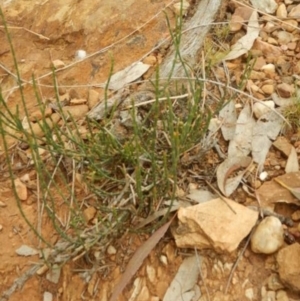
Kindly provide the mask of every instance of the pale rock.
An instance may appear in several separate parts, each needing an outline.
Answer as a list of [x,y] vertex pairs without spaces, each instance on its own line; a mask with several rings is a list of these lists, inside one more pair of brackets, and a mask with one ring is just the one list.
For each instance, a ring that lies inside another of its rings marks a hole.
[[81,98],[79,99],[75,98],[71,100],[70,101],[70,105],[78,105],[87,103],[87,99]]
[[43,264],[36,272],[36,274],[40,276],[47,272],[49,270],[49,266],[47,264]]
[[299,221],[300,219],[300,210],[296,210],[291,216],[292,220],[295,221]]
[[283,227],[279,219],[273,216],[268,216],[260,223],[254,231],[251,240],[251,247],[252,251],[256,253],[271,254],[275,252],[283,245],[284,241],[284,234]]
[[271,110],[275,108],[275,103],[272,101],[265,101],[262,103],[263,102],[258,102],[254,103],[253,108],[253,112],[256,118],[258,119],[262,117],[263,115],[267,113]]
[[161,255],[159,258],[161,263],[165,265],[166,267],[168,264],[168,260],[166,256],[165,255]]
[[264,73],[268,74],[272,74],[275,73],[275,65],[270,63],[271,64],[267,64],[263,66],[262,66],[261,70],[265,72]]
[[273,291],[276,291],[280,289],[284,288],[284,286],[281,282],[279,278],[278,274],[271,274],[268,279],[268,280],[267,284],[269,289]]
[[254,298],[254,292],[253,288],[249,288],[245,290],[245,297],[249,300],[253,300]]
[[242,28],[244,20],[241,16],[234,14],[231,19],[229,25],[230,31],[233,32],[238,32]]
[[146,266],[146,271],[148,278],[150,281],[150,282],[154,284],[157,276],[156,275],[156,271],[154,267],[149,265]]
[[288,49],[291,50],[295,50],[297,46],[297,43],[295,42],[289,42],[287,45]]
[[290,18],[300,18],[300,4],[299,4],[294,7],[292,9],[289,13],[288,16]]
[[273,146],[279,150],[281,152],[287,157],[289,156],[292,148],[292,146],[289,140],[286,138],[282,136],[280,136],[273,142]]
[[282,29],[287,31],[288,32],[293,32],[296,28],[297,30],[298,24],[299,23],[295,20],[285,20],[285,21],[281,23],[281,25]]
[[278,41],[275,39],[271,37],[268,37],[267,40],[268,43],[274,45],[278,45]]
[[61,268],[58,264],[54,264],[51,269],[51,270],[48,271],[46,275],[46,279],[51,282],[57,284],[59,281],[60,276],[61,272]]
[[276,16],[279,18],[283,19],[287,18],[287,12],[286,5],[283,3],[279,4],[279,5],[276,11]]
[[52,62],[51,67],[55,67],[53,68],[57,69],[65,67],[65,63],[62,61],[58,59],[53,61]]
[[276,295],[276,300],[279,301],[288,301],[290,300],[286,292],[282,290],[281,290],[277,292]]
[[282,83],[278,85],[277,86],[277,90],[280,97],[287,98],[291,97],[295,92],[295,88],[293,86],[286,83]]
[[31,113],[29,117],[29,120],[32,121],[36,121],[40,120],[44,117],[49,117],[52,113],[52,109],[50,107],[46,107],[48,108],[45,108],[44,112],[41,112],[41,110],[37,110]]
[[285,31],[280,31],[277,33],[277,37],[279,44],[284,45],[288,44],[289,43],[293,40],[294,35],[291,33],[289,33]]
[[22,246],[18,248],[15,252],[20,256],[31,256],[39,254],[38,250],[35,249],[31,247],[26,245],[22,245]]
[[31,123],[31,127],[32,131],[31,132],[30,127],[27,131],[34,136],[39,137],[43,137],[47,133],[49,134],[48,130],[49,131],[50,130],[57,124],[61,117],[60,116],[58,113],[55,113],[50,116],[51,117],[46,118],[38,123]]
[[293,0],[284,0],[284,3],[287,5],[291,4],[295,1]]
[[[179,209],[178,213],[179,225],[177,229],[173,229],[173,233],[176,243],[179,248],[194,248],[203,249],[212,248],[217,252],[221,253],[226,252],[230,253],[236,249],[240,243],[249,233],[257,221],[258,213],[229,199],[225,199],[225,201],[218,198],[213,200],[197,205]],[[227,206],[229,205],[235,212],[235,213]],[[239,228],[239,232],[235,230]]]
[[300,243],[296,243],[286,247],[282,249],[278,252],[277,257],[278,270],[280,278],[284,285],[296,292],[300,292]]
[[7,204],[1,201],[0,202],[0,207],[5,208],[3,207],[7,207]]
[[275,46],[263,41],[259,38],[257,38],[254,43],[252,49],[255,50],[260,50],[263,54],[265,56],[268,58],[272,57],[276,57],[275,58],[281,55],[282,55],[282,51],[279,47]]
[[88,105],[89,109],[91,109],[96,105],[99,103],[99,96],[100,94],[96,90],[90,89],[88,95]]
[[150,55],[146,57],[143,61],[143,63],[151,66],[155,66],[157,62],[157,60],[155,56],[154,55]]
[[150,297],[150,293],[148,288],[146,287],[148,286],[143,286],[136,300],[143,301],[148,301]]
[[274,22],[269,22],[271,21],[267,22],[265,26],[263,28],[264,31],[268,33],[270,33],[274,31],[274,28],[276,28],[276,26]]
[[106,252],[107,252],[108,255],[115,255],[117,252],[116,248],[112,245],[109,245]]
[[68,115],[71,115],[73,119],[77,120],[82,118],[85,117],[85,116],[88,111],[89,110],[87,105],[79,105],[77,106],[66,106],[62,108],[62,110],[64,114],[67,119],[71,116]]
[[14,183],[16,191],[17,194],[19,199],[22,201],[26,201],[28,196],[27,186],[18,178],[14,180]]
[[97,212],[97,210],[93,207],[91,206],[89,207],[85,209],[84,208],[83,215],[87,223],[89,223],[95,216]]
[[266,60],[261,56],[257,58],[256,58],[255,62],[253,66],[253,69],[257,71],[260,71],[263,66],[266,65]]
[[3,229],[3,227],[0,223],[0,231],[4,230]]
[[272,95],[270,94],[274,93],[274,85],[270,84],[266,84],[268,85],[263,85],[261,88],[261,89],[265,94]]
[[53,300],[53,296],[52,293],[48,292],[44,292],[43,297],[43,301],[52,301]]
[[254,70],[252,70],[249,77],[252,80],[261,80],[265,79],[265,74],[263,72],[259,72]]
[[276,293],[273,291],[267,291],[265,296],[260,300],[262,301],[276,301]]
[[278,6],[275,0],[251,0],[250,2],[252,3],[253,7],[265,13],[271,14],[275,13],[276,10]]

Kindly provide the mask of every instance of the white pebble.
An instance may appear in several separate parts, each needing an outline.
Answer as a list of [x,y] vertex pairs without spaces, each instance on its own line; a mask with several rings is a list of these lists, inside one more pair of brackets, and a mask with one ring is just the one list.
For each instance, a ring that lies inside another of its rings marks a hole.
[[75,54],[75,58],[79,60],[84,59],[87,55],[86,51],[84,50],[77,50]]
[[265,171],[261,173],[260,172],[259,178],[261,181],[265,181],[267,179],[268,175],[269,174]]

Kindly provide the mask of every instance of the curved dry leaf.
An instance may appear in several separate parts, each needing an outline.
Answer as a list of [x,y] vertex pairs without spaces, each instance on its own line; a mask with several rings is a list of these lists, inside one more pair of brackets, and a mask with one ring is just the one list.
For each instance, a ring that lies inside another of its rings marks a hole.
[[[218,166],[217,171],[217,180],[218,186],[221,191],[224,195],[228,197],[229,196],[233,193],[240,183],[242,179],[243,176],[247,170],[246,168],[250,165],[251,161],[252,161],[250,157],[244,156],[240,157],[234,157],[228,158]],[[239,169],[242,169],[240,168],[244,168],[244,170],[240,171],[237,176],[233,177],[229,179],[230,174],[231,175]]]
[[221,110],[219,114],[222,124],[221,128],[222,134],[224,138],[226,141],[231,140],[234,138],[235,130],[236,126],[237,116],[235,106],[235,102],[233,101],[229,101]]
[[119,282],[114,288],[111,296],[109,301],[116,301],[123,290],[126,286],[131,280],[141,266],[144,260],[154,248],[159,241],[164,235],[168,229],[173,220],[176,214],[171,218],[171,220],[156,231],[144,244],[139,247],[130,260],[128,264],[124,273],[123,273]]
[[150,65],[142,63],[143,62],[136,62],[111,76],[109,83],[108,88],[114,90],[118,90],[125,86],[127,84],[136,80],[142,76],[150,67]]
[[223,60],[232,60],[239,57],[244,54],[248,52],[252,47],[257,37],[259,36],[260,28],[258,21],[258,14],[256,10],[254,10],[249,19],[248,25],[247,28],[247,34],[238,40],[232,47],[231,51],[227,54]]
[[300,200],[300,187],[296,187],[296,188],[291,187],[288,185],[284,183],[280,180],[278,178],[274,178],[275,181],[285,188],[299,200]]

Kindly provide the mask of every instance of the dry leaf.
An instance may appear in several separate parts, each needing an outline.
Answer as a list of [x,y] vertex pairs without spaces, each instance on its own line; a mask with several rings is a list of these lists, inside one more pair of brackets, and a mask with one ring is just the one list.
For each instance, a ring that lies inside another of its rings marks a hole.
[[126,286],[131,280],[141,266],[144,260],[154,248],[159,241],[164,235],[168,229],[173,220],[175,216],[175,214],[169,222],[164,225],[160,228],[142,245],[138,249],[130,260],[127,266],[125,271],[122,275],[119,283],[115,286],[109,301],[116,301],[118,297]]
[[299,201],[300,199],[300,187],[295,188],[291,187],[284,183],[280,180],[278,178],[274,178],[275,181],[285,188],[289,190],[289,192],[295,196]]
[[260,29],[258,21],[258,14],[256,10],[254,10],[249,20],[247,28],[247,34],[238,40],[232,47],[231,51],[227,54],[223,60],[232,60],[239,57],[244,54],[248,52],[252,47],[254,42],[259,35]]
[[136,80],[142,76],[150,67],[150,65],[142,63],[143,62],[136,62],[111,76],[109,83],[108,88],[114,90],[118,90],[122,88],[127,84]]
[[197,282],[199,274],[199,268],[196,255],[185,259],[182,263],[175,277],[171,283],[162,301],[182,301],[180,300],[190,301],[195,296],[195,292],[193,289]]
[[[228,158],[218,166],[217,171],[217,180],[218,186],[221,191],[224,195],[228,197],[229,196],[233,193],[240,183],[242,179],[242,178],[247,170],[246,168],[250,165],[251,161],[251,158],[246,156],[242,156],[244,157],[234,157]],[[238,173],[238,175],[229,179],[230,174],[231,175],[239,169],[240,169],[243,168],[243,170]]]
[[230,101],[227,105],[223,107],[219,114],[222,124],[221,128],[222,134],[224,138],[226,141],[231,140],[234,138],[235,130],[237,119],[236,111],[235,107],[235,103],[234,101]]
[[299,170],[299,165],[297,153],[294,147],[292,145],[291,149],[287,162],[285,169],[286,174],[287,173],[294,172],[298,172]]

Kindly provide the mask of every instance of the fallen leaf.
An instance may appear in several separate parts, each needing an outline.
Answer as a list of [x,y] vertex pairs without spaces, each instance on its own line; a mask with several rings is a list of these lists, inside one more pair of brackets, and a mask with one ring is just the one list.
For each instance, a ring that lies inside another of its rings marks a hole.
[[288,185],[284,183],[280,180],[278,178],[274,178],[275,181],[285,188],[299,200],[300,200],[300,187],[295,188],[291,187]]
[[259,35],[260,29],[260,27],[258,21],[258,14],[256,10],[254,10],[249,19],[248,25],[247,28],[247,34],[238,40],[232,47],[231,51],[227,54],[223,60],[232,60],[239,57],[244,54],[248,52],[252,47],[254,42]]
[[286,164],[285,171],[286,173],[295,172],[299,171],[299,165],[297,153],[294,147],[292,145],[291,150]]
[[[118,90],[122,88],[127,84],[136,80],[142,76],[150,67],[150,65],[142,63],[143,62],[136,62],[122,70],[112,75],[108,83],[108,88],[114,90]],[[106,84],[105,82],[104,87]]]
[[197,282],[199,274],[200,268],[198,264],[196,255],[185,259],[182,263],[176,275],[165,294],[163,301],[179,301],[183,300],[186,301],[190,301],[194,297],[195,293],[193,289]]
[[116,301],[118,297],[126,286],[131,280],[132,278],[141,266],[144,260],[154,248],[159,241],[164,235],[168,229],[172,222],[176,214],[171,218],[171,220],[156,231],[144,244],[139,247],[129,262],[124,273],[123,273],[119,282],[114,288],[111,296],[109,301]]
[[[246,168],[250,165],[251,161],[251,158],[246,156],[243,156],[239,157],[229,157],[220,164],[217,169],[217,180],[218,186],[221,191],[224,195],[228,197],[229,196],[233,193],[240,183],[242,179],[242,178],[247,170]],[[237,176],[230,178],[228,177],[231,175],[235,172],[243,167],[243,170],[239,172]]]
[[222,124],[221,128],[222,134],[224,138],[226,141],[231,140],[234,138],[235,130],[237,119],[236,111],[235,106],[235,101],[231,101],[223,107],[219,114]]

